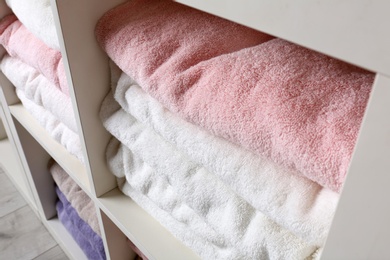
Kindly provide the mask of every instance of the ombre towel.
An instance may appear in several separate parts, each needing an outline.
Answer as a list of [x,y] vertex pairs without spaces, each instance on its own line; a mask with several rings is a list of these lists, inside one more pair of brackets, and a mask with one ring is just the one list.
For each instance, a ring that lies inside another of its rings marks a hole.
[[88,258],[92,260],[102,260],[106,259],[104,247],[102,239],[99,235],[95,233],[87,223],[81,219],[77,212],[72,206],[67,199],[63,193],[56,186],[56,192],[59,199],[56,204],[56,208],[58,217],[61,222],[72,236],[76,242]]
[[13,15],[9,15],[0,20],[0,44],[3,45],[9,55],[22,61],[30,66],[35,68],[49,80],[54,85],[67,95],[69,95],[68,86],[63,63],[61,53],[58,51],[50,48],[26,29],[24,25]]
[[[209,27],[208,23],[192,17],[176,3],[162,1],[131,1],[108,12],[97,24],[96,33],[98,41],[113,61],[145,90],[172,112],[179,114],[182,118],[206,129],[215,135],[225,138],[275,162],[289,168],[300,172],[312,180],[335,191],[340,191],[347,171],[352,152],[373,81],[374,75],[368,72],[280,39],[265,39],[263,35],[257,44],[251,40],[254,32],[246,32],[239,35],[237,28],[230,34],[219,33],[225,29],[229,31],[228,26]],[[213,35],[218,35],[219,42],[214,40]],[[211,28],[210,34],[206,28]]]
[[[244,259],[263,259],[268,257],[272,259],[303,259],[310,256],[316,251],[317,247],[306,243],[286,229],[281,227],[237,195],[214,175],[209,173],[203,166],[193,162],[157,135],[149,128],[138,122],[133,118],[128,118],[126,113],[112,102],[113,98],[108,96],[102,106],[102,117],[106,128],[128,148],[121,157],[125,160],[114,159],[119,166],[110,167],[114,173],[118,171],[134,181],[134,161],[136,156],[152,169],[154,173],[147,181],[148,185],[143,187],[140,192],[148,192],[150,185],[154,184],[163,186],[170,185],[182,201],[204,220],[208,226],[222,236],[227,243],[233,245],[238,251],[240,257]],[[159,201],[160,197],[156,197],[154,201]],[[111,159],[108,164],[113,164]],[[176,204],[175,200],[170,203]]]
[[88,224],[96,234],[101,235],[96,210],[95,204],[81,188],[77,184],[61,167],[58,163],[53,163],[49,170],[55,182],[59,189],[64,195],[71,205],[76,211],[80,218]]
[[7,4],[12,10],[13,12],[28,30],[38,38],[43,41],[46,45],[53,49],[60,50],[58,39],[54,22],[53,13],[51,7],[50,0],[31,0],[27,1],[23,0],[5,0]]
[[[126,74],[122,73],[117,84],[113,84],[115,99],[128,114],[128,118],[133,118],[152,129],[168,143],[187,156],[191,160],[203,166],[215,175],[234,191],[253,206],[280,225],[289,230],[309,243],[319,246],[323,246],[329,230],[338,200],[338,194],[319,185],[303,177],[299,173],[280,166],[267,159],[254,154],[224,139],[216,137],[196,126],[183,120],[163,107],[159,102],[146,93]],[[122,131],[126,131],[127,127],[123,126]]]

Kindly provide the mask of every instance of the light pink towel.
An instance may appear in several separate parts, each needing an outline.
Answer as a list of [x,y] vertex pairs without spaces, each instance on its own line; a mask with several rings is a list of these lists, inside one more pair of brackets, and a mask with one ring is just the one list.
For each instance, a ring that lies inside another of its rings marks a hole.
[[[243,48],[256,45],[271,39],[271,36],[253,30],[174,2],[165,0],[136,0],[127,2],[104,15],[99,21],[96,29],[97,39],[113,59],[119,64],[122,69],[126,68],[134,78],[144,81],[150,80],[154,73],[162,74],[172,80],[177,76],[174,72],[179,74],[202,61],[207,60],[225,53],[233,52]],[[184,86],[188,86],[197,79],[192,79]],[[179,92],[185,92],[182,88]]]
[[[108,12],[99,22],[96,29],[97,39],[111,58],[124,72],[137,81],[142,88],[158,100],[171,111],[181,115],[184,119],[207,129],[216,135],[228,139],[276,162],[302,173],[309,178],[330,189],[339,191],[343,183],[373,80],[373,74],[279,39],[271,39],[258,32],[259,45],[254,46],[256,33],[225,21],[209,26],[209,20],[218,19],[183,7],[177,3],[156,1],[132,1]],[[207,17],[206,22],[198,17]]]
[[75,210],[76,210],[82,220],[83,219],[99,236],[101,235],[100,230],[96,208],[94,203],[91,199],[77,184],[68,174],[65,170],[63,170],[59,164],[53,161],[50,162],[49,170],[52,176],[54,181],[60,190],[65,196]]
[[68,86],[65,74],[61,53],[58,51],[50,48],[26,29],[24,25],[13,15],[10,15],[3,18],[0,22],[0,44],[3,45],[6,50],[11,57],[17,58],[27,64],[36,69],[65,94],[69,96]]

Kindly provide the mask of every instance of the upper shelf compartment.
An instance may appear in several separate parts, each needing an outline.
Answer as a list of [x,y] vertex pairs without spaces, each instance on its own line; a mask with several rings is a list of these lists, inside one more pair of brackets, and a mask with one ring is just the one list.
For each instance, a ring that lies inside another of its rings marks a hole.
[[390,1],[374,0],[359,0],[355,1],[349,0],[344,1],[336,0],[315,0],[311,1],[305,0],[247,0],[243,2],[232,0],[178,0],[176,1],[262,31],[329,55],[372,71],[379,72],[390,76],[390,36],[387,32],[390,19],[388,12],[390,5]]
[[5,16],[11,13],[12,12],[4,0],[3,0],[1,1],[0,2],[0,19]]

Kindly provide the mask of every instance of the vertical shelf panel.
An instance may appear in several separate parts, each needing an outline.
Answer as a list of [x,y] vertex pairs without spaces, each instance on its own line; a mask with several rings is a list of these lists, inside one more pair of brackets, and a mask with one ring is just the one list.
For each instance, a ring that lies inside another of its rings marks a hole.
[[55,201],[56,203],[57,197],[54,188],[54,182],[49,172],[48,167],[48,163],[51,157],[29,133],[24,128],[16,119],[14,122],[23,150],[25,156],[30,170],[34,185],[38,195],[39,199],[39,203],[45,218],[49,219],[56,216]]
[[2,155],[1,159],[6,166],[6,168],[12,171],[9,175],[10,179],[29,203],[33,210],[37,212],[38,208],[37,202],[38,196],[35,190],[31,186],[32,181],[29,169],[21,145],[16,129],[13,123],[13,120],[7,105],[8,102],[12,102],[17,100],[17,96],[12,93],[9,81],[5,79],[4,75],[0,71],[0,117],[2,118],[2,122],[7,135],[7,141],[4,141],[2,147],[4,155]]
[[66,71],[75,112],[78,123],[81,142],[84,144],[84,153],[94,190],[97,196],[101,195],[116,187],[116,182],[114,176],[110,174],[106,164],[105,151],[110,136],[101,123],[99,116],[100,107],[103,100],[110,88],[110,79],[108,63],[108,57],[103,52],[97,43],[94,32],[97,21],[105,12],[124,1],[125,0],[86,0],[82,1],[76,0],[52,0],[54,18],[57,23],[57,33],[58,31]]
[[390,78],[377,75],[362,126],[349,171],[327,241],[323,254],[321,259],[385,259],[389,257],[388,245],[390,229],[390,206],[388,202],[390,195],[390,158],[390,118],[388,114],[390,110]]
[[[15,148],[11,134],[11,133],[8,129],[8,125],[5,120],[1,125],[3,132],[5,138],[1,139],[0,137],[0,165],[5,171],[12,182],[35,212],[37,212],[37,209],[34,197],[31,190],[27,177],[21,163],[19,159],[18,153]],[[5,115],[3,110],[0,105],[0,118],[5,119]],[[8,131],[10,134],[8,138],[6,132]],[[5,129],[7,126],[7,130]]]
[[136,255],[129,247],[126,242],[126,237],[120,230],[107,216],[104,212],[99,209],[99,214],[101,214],[102,225],[104,228],[102,234],[104,232],[106,240],[106,247],[108,252],[107,259],[118,260],[122,260],[133,259]]

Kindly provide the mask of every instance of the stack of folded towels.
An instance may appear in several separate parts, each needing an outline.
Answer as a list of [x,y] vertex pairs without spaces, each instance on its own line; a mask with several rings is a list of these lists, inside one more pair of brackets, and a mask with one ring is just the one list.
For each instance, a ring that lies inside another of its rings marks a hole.
[[60,143],[73,155],[82,160],[81,148],[71,102],[63,63],[50,4],[50,0],[33,0],[29,1],[15,0],[5,0],[14,13],[0,19],[0,44],[6,49],[6,54],[0,58],[0,69],[16,88],[16,93],[24,106],[51,135],[54,139]]
[[171,1],[149,0],[133,0],[112,9],[101,18],[96,27],[97,40],[114,63],[112,67],[112,89],[101,107],[101,117],[106,128],[113,136],[107,148],[108,163],[113,174],[117,176],[120,189],[133,199],[203,259],[317,259],[325,242],[346,173],[373,81],[373,74],[310,50]]
[[103,243],[101,236],[96,209],[94,203],[88,196],[57,163],[53,162],[49,169],[56,185],[56,192],[58,196],[58,200],[56,204],[57,214],[59,219],[72,236],[88,258],[88,259],[99,260],[106,259]]

